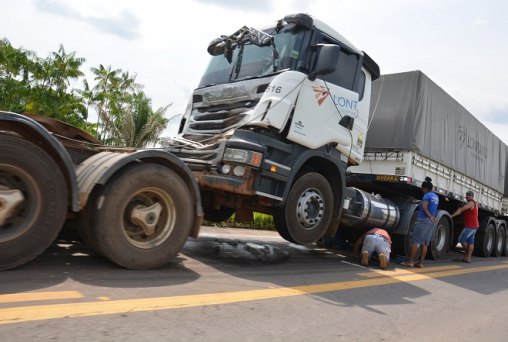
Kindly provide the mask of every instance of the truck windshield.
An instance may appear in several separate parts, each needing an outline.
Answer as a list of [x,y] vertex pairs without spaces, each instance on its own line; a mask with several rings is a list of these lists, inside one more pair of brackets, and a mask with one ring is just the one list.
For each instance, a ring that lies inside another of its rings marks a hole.
[[234,47],[232,59],[230,64],[223,55],[213,56],[200,82],[199,87],[203,87],[212,85],[250,78],[262,77],[286,69],[296,69],[296,65],[300,55],[304,34],[307,30],[291,25],[289,25],[278,32],[274,29],[263,30],[274,37],[275,47],[278,56],[274,57],[272,45],[261,47],[252,44],[248,42],[243,45],[243,52],[240,44]]

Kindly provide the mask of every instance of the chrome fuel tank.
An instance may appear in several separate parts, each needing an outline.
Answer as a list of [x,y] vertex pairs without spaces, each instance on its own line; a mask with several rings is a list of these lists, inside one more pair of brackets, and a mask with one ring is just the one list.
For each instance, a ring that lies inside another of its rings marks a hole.
[[347,194],[344,201],[343,212],[341,220],[341,225],[345,225],[350,227],[367,228],[377,227],[389,230],[397,226],[400,216],[400,211],[398,206],[393,202],[378,195],[370,194],[356,188],[347,188]]

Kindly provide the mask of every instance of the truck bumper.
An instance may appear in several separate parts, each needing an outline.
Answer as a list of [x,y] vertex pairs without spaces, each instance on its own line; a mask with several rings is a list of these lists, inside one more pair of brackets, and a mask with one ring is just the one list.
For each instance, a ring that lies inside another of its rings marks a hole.
[[201,188],[217,190],[242,195],[252,196],[256,194],[253,184],[254,184],[255,176],[250,168],[247,172],[244,178],[215,173],[199,172],[194,172],[194,174],[198,183]]

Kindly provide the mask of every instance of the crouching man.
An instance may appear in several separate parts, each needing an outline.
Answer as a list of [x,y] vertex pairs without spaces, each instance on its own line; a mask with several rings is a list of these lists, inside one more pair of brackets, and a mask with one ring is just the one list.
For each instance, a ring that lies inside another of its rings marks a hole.
[[355,242],[354,251],[355,256],[359,256],[360,245],[361,247],[361,264],[366,267],[375,252],[379,261],[379,265],[381,269],[385,269],[389,262],[389,258],[391,251],[391,247],[392,241],[390,236],[386,230],[379,228],[372,228],[366,232]]

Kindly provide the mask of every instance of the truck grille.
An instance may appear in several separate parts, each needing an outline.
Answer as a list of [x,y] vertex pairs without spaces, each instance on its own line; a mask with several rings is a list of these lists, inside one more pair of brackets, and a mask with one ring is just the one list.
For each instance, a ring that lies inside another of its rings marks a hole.
[[216,142],[208,144],[203,144],[176,137],[162,142],[163,149],[176,155],[183,161],[193,170],[201,170],[208,167],[215,167],[221,159],[225,146],[225,140],[217,140]]
[[184,133],[184,137],[188,137],[194,140],[199,135],[204,135],[203,139],[210,137],[212,135],[221,134],[246,123],[252,118],[249,114],[249,109],[252,109],[256,105],[258,101],[246,101],[233,104],[204,107],[198,107],[193,110],[190,117],[186,131]]

